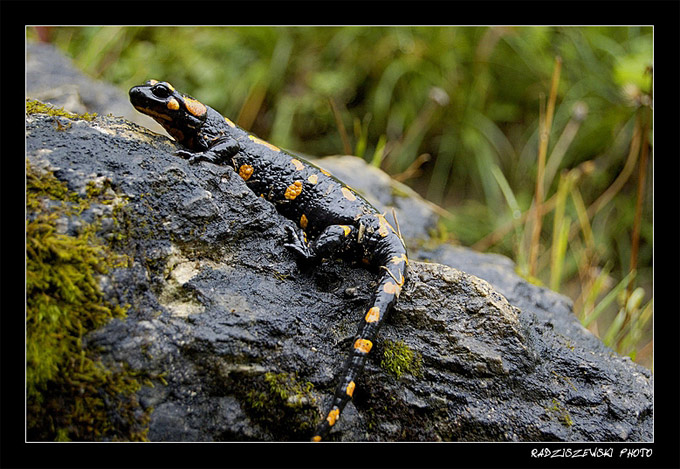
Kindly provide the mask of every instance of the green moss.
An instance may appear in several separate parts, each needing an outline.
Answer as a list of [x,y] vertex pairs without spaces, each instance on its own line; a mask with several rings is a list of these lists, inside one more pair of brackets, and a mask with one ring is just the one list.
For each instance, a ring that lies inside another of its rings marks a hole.
[[[551,370],[552,374],[558,378],[565,381],[574,391],[578,391],[576,387],[568,376],[560,375],[553,370]],[[573,350],[573,347],[570,348]]]
[[552,401],[552,405],[547,407],[546,410],[547,413],[557,418],[564,426],[569,427],[573,426],[573,421],[568,411],[560,402],[553,398]]
[[104,365],[93,351],[84,349],[81,342],[85,334],[102,326],[114,318],[124,318],[127,307],[106,302],[100,290],[97,278],[116,266],[126,264],[126,257],[115,253],[96,236],[96,224],[84,225],[75,236],[59,233],[56,228],[57,220],[78,216],[93,201],[80,198],[50,173],[35,171],[27,160],[26,198],[27,208],[26,237],[26,374],[28,439],[36,440],[145,440],[150,409],[143,412],[134,396],[146,377],[121,365]]
[[402,341],[393,342],[395,341],[385,340],[384,345],[383,358],[381,361],[381,367],[386,371],[399,378],[405,373],[409,373],[415,376],[421,376],[422,358]]
[[91,113],[77,114],[66,111],[62,108],[56,108],[51,105],[43,103],[37,100],[26,98],[26,115],[39,114],[45,114],[56,117],[65,117],[71,119],[77,119],[91,121],[97,117],[97,113]]
[[245,406],[250,415],[260,424],[271,431],[279,438],[308,438],[318,419],[318,415],[315,405],[316,401],[312,395],[313,385],[309,382],[301,383],[296,374],[284,373],[265,373],[262,379],[256,380],[245,395]]

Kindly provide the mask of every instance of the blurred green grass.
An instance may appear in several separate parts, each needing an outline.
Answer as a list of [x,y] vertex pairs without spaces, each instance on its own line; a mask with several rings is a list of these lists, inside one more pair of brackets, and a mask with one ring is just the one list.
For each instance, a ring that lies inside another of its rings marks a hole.
[[[653,368],[652,299],[652,119],[651,104],[653,31],[651,27],[77,27],[54,27],[39,32],[76,61],[84,72],[127,89],[150,78],[163,79],[205,102],[244,127],[279,146],[311,155],[353,153],[380,167],[452,213],[441,225],[450,240],[485,251],[500,252],[516,260],[520,274],[572,297],[579,319],[613,348],[648,367]],[[551,116],[542,181],[541,215],[535,216],[540,124]],[[553,111],[548,102],[557,56],[562,60]],[[29,27],[28,40],[38,40],[38,31]],[[533,243],[531,233],[537,221],[539,237]]]

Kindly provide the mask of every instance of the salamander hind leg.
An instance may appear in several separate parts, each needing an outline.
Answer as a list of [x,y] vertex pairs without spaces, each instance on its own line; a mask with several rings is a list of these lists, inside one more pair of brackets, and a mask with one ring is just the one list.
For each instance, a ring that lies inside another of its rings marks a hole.
[[305,233],[302,229],[295,230],[289,226],[285,227],[289,238],[289,242],[283,245],[296,254],[299,260],[306,264],[309,264],[334,255],[339,254],[353,243],[353,235],[357,229],[353,226],[341,225],[330,225],[323,230],[319,236],[308,242]]

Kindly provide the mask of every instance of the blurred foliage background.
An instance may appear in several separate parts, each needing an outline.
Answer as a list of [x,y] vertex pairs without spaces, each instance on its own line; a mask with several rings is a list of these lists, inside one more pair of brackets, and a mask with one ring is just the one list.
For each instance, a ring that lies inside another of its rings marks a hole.
[[63,50],[88,75],[128,88],[152,78],[169,81],[177,88],[202,100],[253,133],[293,152],[313,155],[354,154],[387,171],[445,210],[439,238],[484,251],[500,252],[515,260],[519,274],[571,297],[579,320],[614,349],[653,369],[652,226],[652,98],[653,30],[649,27],[62,27],[27,29],[28,40],[47,40]]

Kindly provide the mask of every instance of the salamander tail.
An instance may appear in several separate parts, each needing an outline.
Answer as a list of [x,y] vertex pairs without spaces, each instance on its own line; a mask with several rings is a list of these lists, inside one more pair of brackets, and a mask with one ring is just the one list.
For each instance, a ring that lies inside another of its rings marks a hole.
[[340,414],[348,402],[352,399],[358,377],[364,366],[367,357],[372,348],[379,329],[386,315],[400,294],[404,281],[407,262],[406,252],[394,256],[381,268],[383,272],[373,304],[366,312],[355,336],[350,350],[340,375],[340,379],[332,400],[331,405],[324,419],[316,430],[312,441],[320,441],[325,438],[339,418]]

